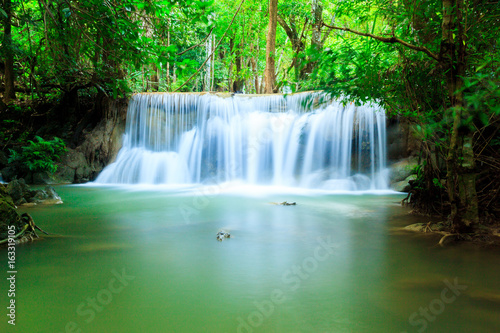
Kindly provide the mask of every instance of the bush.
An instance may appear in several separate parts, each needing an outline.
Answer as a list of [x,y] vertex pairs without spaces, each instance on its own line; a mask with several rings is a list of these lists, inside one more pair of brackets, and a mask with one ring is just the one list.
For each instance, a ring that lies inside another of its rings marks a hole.
[[9,148],[10,154],[9,163],[16,161],[21,163],[31,171],[34,172],[39,172],[46,171],[53,174],[57,169],[56,161],[59,160],[61,155],[67,151],[65,143],[62,139],[55,137],[50,141],[46,141],[42,138],[38,136],[35,136],[35,142],[28,139],[29,145],[22,148],[21,154]]

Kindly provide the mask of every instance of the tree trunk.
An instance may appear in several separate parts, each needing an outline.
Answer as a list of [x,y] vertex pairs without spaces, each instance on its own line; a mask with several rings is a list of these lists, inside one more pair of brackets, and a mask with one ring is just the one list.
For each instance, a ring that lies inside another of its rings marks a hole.
[[278,16],[278,23],[282,26],[291,42],[294,55],[292,61],[292,65],[294,69],[295,76],[295,80],[297,84],[297,90],[299,87],[299,81],[305,76],[304,73],[305,69],[302,65],[302,61],[299,57],[299,54],[304,51],[305,45],[302,40],[307,24],[307,19],[305,20],[301,35],[299,37],[299,32],[297,31],[295,19],[295,15],[289,15],[289,24],[280,16]]
[[160,81],[159,78],[159,71],[157,65],[153,63],[152,66],[151,85],[151,90],[154,92],[158,92],[159,90]]
[[451,103],[451,112],[455,115],[450,140],[450,145],[447,157],[447,190],[451,206],[450,220],[457,231],[462,231],[467,228],[473,227],[478,221],[478,203],[475,180],[475,162],[473,150],[473,133],[466,126],[462,126],[462,122],[469,118],[470,114],[464,104],[462,88],[463,88],[466,65],[466,45],[462,14],[463,0],[443,0],[443,17],[442,28],[441,55],[444,65],[449,98]]
[[[252,71],[254,78],[254,87],[256,95],[258,92],[259,94],[259,79],[257,67],[257,63],[256,59],[252,56],[250,59],[251,67],[252,67]],[[254,50],[254,46],[250,49]],[[258,53],[253,53],[256,54]]]
[[241,50],[242,46],[240,43],[240,46],[236,48],[235,53],[235,64],[236,68],[235,79],[233,83],[233,91],[236,92],[242,92],[243,84],[243,80],[241,75],[242,67],[242,57]]
[[11,100],[16,99],[14,85],[15,81],[14,64],[13,50],[12,46],[11,23],[12,12],[11,5],[11,0],[4,0],[4,10],[7,15],[4,19],[4,34],[3,43],[5,51],[5,69],[4,82],[5,86],[4,97],[4,102],[8,104]]
[[[170,76],[170,63],[171,62],[167,61],[166,68],[166,79],[167,91],[171,91]],[[167,21],[167,47],[171,46],[170,45],[170,18],[168,18]]]
[[269,0],[269,20],[267,37],[266,48],[266,66],[264,75],[265,77],[265,93],[270,94],[274,93],[275,85],[276,87],[275,78],[275,49],[276,39],[277,17],[277,6],[278,0]]
[[321,36],[321,31],[323,24],[322,19],[323,7],[319,0],[312,0],[312,14],[314,18],[314,21],[312,25],[313,29],[311,39],[311,48],[314,53],[312,57],[309,57],[307,65],[305,69],[305,73],[302,72],[301,79],[305,79],[307,75],[312,73],[317,64],[317,53],[321,52],[322,48],[323,48]]
[[233,67],[232,56],[234,48],[234,38],[230,38],[229,41],[229,52],[230,56],[229,58],[230,60],[228,72],[228,87],[230,92],[234,92],[233,80],[232,77],[232,72]]

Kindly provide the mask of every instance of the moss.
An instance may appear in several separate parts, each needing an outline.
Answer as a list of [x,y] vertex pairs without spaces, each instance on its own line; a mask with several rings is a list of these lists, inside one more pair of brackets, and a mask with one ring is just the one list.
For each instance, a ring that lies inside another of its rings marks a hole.
[[20,216],[17,211],[12,199],[7,193],[4,186],[0,184],[0,239],[4,239],[7,238],[8,232],[8,226],[12,225],[16,225],[16,234],[20,231],[22,227],[22,222]]

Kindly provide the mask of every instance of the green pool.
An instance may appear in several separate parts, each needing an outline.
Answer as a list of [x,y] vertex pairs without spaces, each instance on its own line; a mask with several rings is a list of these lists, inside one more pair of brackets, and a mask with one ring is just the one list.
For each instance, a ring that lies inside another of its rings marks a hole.
[[[423,220],[410,216],[398,203],[403,197],[398,194],[341,194],[288,192],[263,188],[234,191],[214,187],[194,188],[79,187],[68,186],[56,188],[65,204],[24,208],[43,229],[62,236],[52,236],[29,245],[18,245],[16,251],[17,274],[16,287],[16,326],[8,325],[6,314],[8,284],[4,279],[2,294],[3,319],[0,325],[0,332],[322,332],[496,332],[500,325],[498,296],[500,292],[500,252],[463,246],[447,248],[436,247],[438,239],[432,236],[401,233],[395,228]],[[231,238],[218,242],[215,234],[221,229],[231,232]],[[272,203],[297,202],[296,206],[280,206]],[[7,252],[3,248],[0,252],[6,262]]]

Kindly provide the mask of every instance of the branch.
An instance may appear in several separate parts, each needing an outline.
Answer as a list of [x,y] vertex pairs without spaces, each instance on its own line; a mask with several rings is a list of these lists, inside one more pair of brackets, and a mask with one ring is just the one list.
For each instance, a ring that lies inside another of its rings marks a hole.
[[277,20],[280,25],[285,31],[290,40],[294,40],[297,38],[296,34],[294,34],[293,30],[290,28],[283,18],[279,15],[277,15]]
[[189,48],[181,52],[176,54],[176,56],[179,56],[201,45],[208,39],[212,32],[214,28],[213,26],[209,33],[200,43]]
[[184,83],[175,90],[173,91],[175,92],[179,91],[182,87],[186,85],[194,76],[198,74],[208,61],[213,55],[220,44],[225,37],[241,8],[245,0],[242,0],[239,6],[222,37],[220,39],[216,45],[213,49],[211,53],[205,60],[203,63],[194,74],[189,77]]
[[55,18],[49,8],[45,1],[41,0],[41,2],[44,6],[46,10],[47,13],[49,14],[53,21],[56,26],[58,26],[58,24]]
[[331,29],[345,31],[353,33],[357,35],[368,37],[387,43],[397,43],[402,45],[413,50],[425,53],[427,55],[433,59],[439,62],[440,61],[440,57],[434,53],[429,50],[428,48],[420,46],[416,46],[412,44],[406,42],[394,36],[392,37],[383,37],[374,35],[370,33],[365,33],[353,30],[352,29],[333,26],[323,23],[323,25]]

